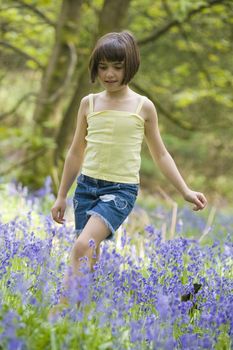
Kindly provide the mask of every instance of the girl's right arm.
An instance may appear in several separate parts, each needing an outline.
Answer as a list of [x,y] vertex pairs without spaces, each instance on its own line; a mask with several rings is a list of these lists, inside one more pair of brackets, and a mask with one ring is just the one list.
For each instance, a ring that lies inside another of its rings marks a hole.
[[193,210],[200,210],[206,207],[207,201],[203,193],[191,190],[187,185],[180,173],[173,159],[170,154],[167,150],[165,146],[161,137],[158,125],[158,119],[156,110],[154,105],[148,98],[143,106],[146,119],[145,128],[145,135],[148,146],[153,159],[158,165],[163,173],[171,182],[183,196],[185,200],[194,204]]
[[81,101],[77,119],[77,124],[75,134],[70,148],[67,154],[65,161],[60,185],[58,193],[57,198],[51,210],[52,216],[55,221],[60,224],[64,223],[64,215],[66,207],[66,200],[67,194],[76,177],[80,170],[83,161],[86,144],[85,138],[87,131],[87,124],[86,117],[89,103],[88,101],[88,97],[84,97]]

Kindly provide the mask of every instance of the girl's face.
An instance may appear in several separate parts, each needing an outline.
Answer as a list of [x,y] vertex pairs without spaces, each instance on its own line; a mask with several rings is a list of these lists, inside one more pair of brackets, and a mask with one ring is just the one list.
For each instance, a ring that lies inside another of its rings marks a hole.
[[124,65],[124,61],[118,61],[112,62],[104,60],[101,60],[98,65],[98,77],[100,82],[105,89],[109,91],[116,91],[123,87],[125,85],[121,85],[122,82],[124,78],[125,70]]

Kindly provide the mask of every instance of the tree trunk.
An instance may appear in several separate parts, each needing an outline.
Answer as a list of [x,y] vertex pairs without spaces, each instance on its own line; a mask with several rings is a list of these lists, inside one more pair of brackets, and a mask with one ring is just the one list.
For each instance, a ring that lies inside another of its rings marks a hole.
[[55,41],[54,47],[42,80],[41,86],[34,113],[34,121],[48,131],[49,136],[52,133],[48,130],[48,121],[53,118],[52,126],[56,125],[61,120],[60,104],[71,78],[76,65],[77,49],[76,51],[78,36],[80,11],[83,0],[63,0],[59,17],[57,23]]
[[99,37],[109,32],[118,31],[122,30],[127,22],[127,16],[130,3],[131,0],[120,0],[116,1],[112,0],[105,0],[100,16],[99,20],[98,35]]
[[61,107],[62,102],[76,67],[79,25],[79,21],[83,0],[63,0],[59,16],[57,21],[55,37],[55,43],[47,66],[44,72],[33,116],[35,122],[35,126],[33,132],[33,138],[28,149],[27,153],[35,153],[42,149],[44,153],[30,163],[30,168],[25,165],[18,180],[24,183],[29,187],[38,188],[42,186],[45,180],[46,176],[50,175],[53,179],[55,178],[54,157],[54,143],[57,127],[61,121],[62,116]]

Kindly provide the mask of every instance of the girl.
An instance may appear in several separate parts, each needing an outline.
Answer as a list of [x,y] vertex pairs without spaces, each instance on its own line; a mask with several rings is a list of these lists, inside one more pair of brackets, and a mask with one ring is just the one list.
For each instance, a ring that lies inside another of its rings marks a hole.
[[[137,197],[139,186],[140,152],[144,135],[153,159],[158,165],[163,173],[172,183],[186,200],[194,204],[194,210],[203,209],[207,203],[205,196],[199,192],[192,191],[186,184],[179,172],[173,160],[164,145],[159,132],[157,114],[154,104],[147,98],[133,91],[128,85],[139,68],[140,60],[139,51],[134,38],[129,32],[124,31],[119,33],[109,33],[99,39],[91,55],[89,64],[90,74],[93,83],[98,78],[104,90],[98,93],[84,97],[81,101],[77,119],[77,126],[72,144],[66,158],[61,182],[56,201],[51,211],[53,219],[61,225],[64,221],[64,214],[66,207],[66,196],[77,175],[82,170],[77,180],[77,186],[74,197],[75,226],[77,234],[77,238],[73,246],[71,254],[71,268],[73,277],[81,275],[80,269],[80,257],[87,256],[91,270],[99,257],[99,252],[100,243],[104,240],[114,239],[115,232],[132,210]],[[65,280],[66,287],[70,277],[67,273]],[[94,240],[95,246],[89,244],[89,240]],[[60,301],[65,303],[65,297]],[[92,254],[96,247],[95,255]]]

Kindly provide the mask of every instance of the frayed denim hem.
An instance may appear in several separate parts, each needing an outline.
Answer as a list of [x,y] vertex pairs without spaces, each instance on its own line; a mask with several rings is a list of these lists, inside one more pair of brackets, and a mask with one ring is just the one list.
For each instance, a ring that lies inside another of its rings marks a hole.
[[75,228],[74,233],[77,237],[78,236],[80,235],[83,230],[84,229],[78,229],[80,230],[76,229]]
[[113,235],[115,232],[114,228],[112,226],[108,221],[106,218],[105,218],[100,214],[99,213],[92,210],[88,211],[87,210],[87,214],[91,216],[91,215],[96,216],[103,220],[103,221],[109,229],[111,231],[111,235],[110,235],[105,239],[113,239]]

